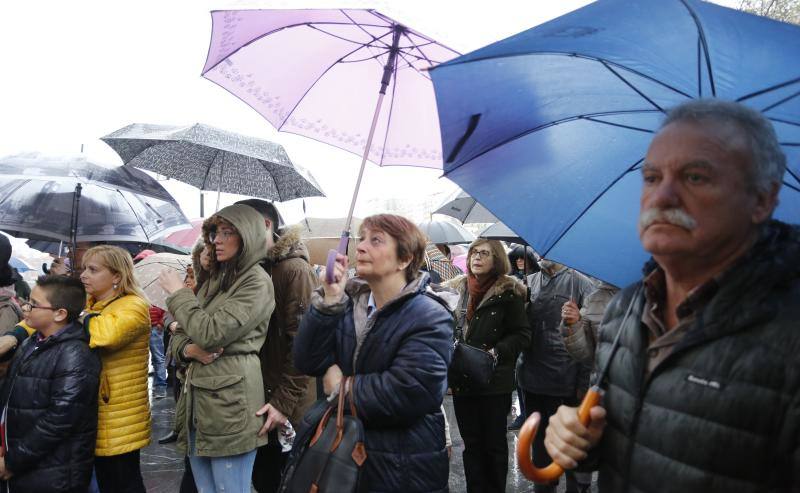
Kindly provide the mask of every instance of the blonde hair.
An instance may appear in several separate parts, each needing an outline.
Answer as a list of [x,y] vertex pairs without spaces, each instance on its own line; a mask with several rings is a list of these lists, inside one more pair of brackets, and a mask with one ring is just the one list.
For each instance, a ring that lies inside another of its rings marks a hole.
[[131,255],[125,250],[119,247],[110,245],[100,245],[91,248],[86,251],[83,257],[83,263],[95,258],[99,259],[100,263],[110,271],[120,276],[120,280],[118,288],[120,293],[126,295],[136,295],[147,302],[147,298],[133,275],[133,263]]
[[507,274],[511,269],[511,265],[507,255],[500,241],[483,238],[478,238],[470,244],[467,256],[467,271],[471,274],[470,260],[474,250],[477,247],[484,244],[488,245],[493,257],[493,267],[492,272],[494,275],[501,276]]

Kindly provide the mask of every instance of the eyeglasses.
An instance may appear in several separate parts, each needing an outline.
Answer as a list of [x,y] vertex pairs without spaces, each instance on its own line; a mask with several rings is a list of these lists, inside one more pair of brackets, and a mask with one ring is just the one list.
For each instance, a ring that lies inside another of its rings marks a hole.
[[20,305],[20,308],[24,311],[30,311],[37,308],[55,311],[59,310],[61,308],[53,307],[40,306],[30,302],[25,302]]
[[483,250],[473,250],[472,255],[473,256],[479,258],[488,258],[492,256],[493,255],[491,251]]
[[218,236],[222,238],[223,241],[227,241],[229,239],[234,236],[238,236],[238,232],[231,230],[224,229],[226,230],[212,231],[209,234],[209,238],[211,242],[214,242]]

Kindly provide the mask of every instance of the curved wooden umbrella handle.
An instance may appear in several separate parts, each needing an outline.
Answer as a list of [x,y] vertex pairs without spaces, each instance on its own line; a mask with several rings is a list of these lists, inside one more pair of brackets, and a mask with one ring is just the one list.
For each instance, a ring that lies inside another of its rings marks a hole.
[[[537,468],[533,463],[531,448],[533,440],[537,433],[541,418],[540,413],[533,413],[525,422],[521,428],[518,439],[516,452],[518,465],[524,476],[535,482],[544,484],[553,482],[559,478],[564,472],[563,468],[554,462],[543,468]],[[601,396],[599,387],[592,387],[585,396],[578,410],[579,421],[585,426],[590,423],[590,409],[599,404]]]

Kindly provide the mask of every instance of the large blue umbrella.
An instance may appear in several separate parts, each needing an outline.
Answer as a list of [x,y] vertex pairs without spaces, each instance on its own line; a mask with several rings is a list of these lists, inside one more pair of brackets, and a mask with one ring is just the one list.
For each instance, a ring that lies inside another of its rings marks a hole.
[[601,0],[564,16],[455,59],[431,70],[436,94],[442,133],[445,174],[542,254],[619,286],[635,280],[647,256],[639,243],[636,227],[641,179],[639,170],[645,152],[667,109],[692,98],[713,97],[739,101],[762,111],[772,122],[790,162],[775,217],[797,223],[800,194],[800,28],[696,0]]

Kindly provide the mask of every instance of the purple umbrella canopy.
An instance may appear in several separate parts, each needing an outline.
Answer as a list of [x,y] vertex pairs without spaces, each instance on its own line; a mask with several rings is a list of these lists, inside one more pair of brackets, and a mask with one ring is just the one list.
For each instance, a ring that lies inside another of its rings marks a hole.
[[432,84],[427,69],[458,55],[455,51],[373,10],[335,9],[309,9],[305,10],[237,10],[212,12],[212,37],[203,76],[223,87],[256,110],[279,130],[294,133],[336,146],[361,156],[364,152],[384,70],[393,48],[394,32],[399,31],[396,61],[375,126],[374,139],[367,158],[378,165],[418,166],[438,169],[442,167],[441,139]]
[[[428,69],[457,56],[457,52],[373,10],[341,9],[310,9],[306,10],[241,10],[212,12],[212,38],[203,75],[246,102],[280,130],[307,136],[363,156],[338,251],[341,255],[346,253],[350,232],[350,224],[367,159],[379,165],[414,166],[442,169],[441,137],[433,88]],[[327,265],[328,281],[333,282],[333,267],[336,251],[330,250]]]

